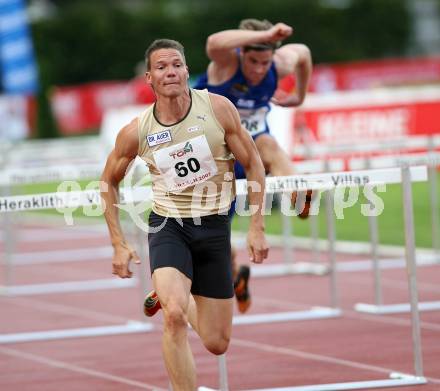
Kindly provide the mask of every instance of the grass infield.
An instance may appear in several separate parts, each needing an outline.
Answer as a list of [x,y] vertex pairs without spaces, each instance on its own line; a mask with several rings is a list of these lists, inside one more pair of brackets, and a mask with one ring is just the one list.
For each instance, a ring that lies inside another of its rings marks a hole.
[[[404,241],[402,189],[400,185],[388,185],[385,192],[375,192],[383,201],[384,206],[383,211],[378,217],[379,235],[380,243],[384,244],[403,245]],[[429,183],[414,183],[412,189],[416,239],[417,247],[432,247],[432,213],[429,196]],[[361,213],[361,205],[367,202],[361,191],[359,199],[353,206],[343,209],[343,219],[335,218],[337,239],[353,241],[369,241],[368,218]],[[19,185],[13,189],[13,194],[32,194],[56,192],[58,183]],[[280,208],[275,206],[270,215],[266,216],[266,232],[270,234],[282,234],[282,218]],[[292,232],[297,236],[310,236],[310,220],[302,220],[296,217],[292,217]],[[323,238],[327,238],[326,225],[326,213],[321,200],[321,207],[318,215],[319,235]],[[234,216],[232,228],[237,231],[246,231],[250,219],[246,217]],[[74,217],[84,216],[83,210],[80,208],[72,213]],[[79,182],[81,189],[85,189],[88,183],[87,181]],[[60,213],[56,211],[42,211],[38,213]]]

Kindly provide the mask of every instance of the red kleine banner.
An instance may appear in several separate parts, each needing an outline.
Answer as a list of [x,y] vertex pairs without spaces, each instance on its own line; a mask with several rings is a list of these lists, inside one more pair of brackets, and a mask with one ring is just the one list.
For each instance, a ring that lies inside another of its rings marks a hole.
[[397,139],[413,135],[428,135],[440,133],[440,125],[438,118],[440,111],[440,88],[434,87],[416,87],[412,88],[401,88],[393,90],[383,90],[326,94],[322,96],[315,94],[308,99],[302,109],[306,125],[312,132],[316,141],[331,144]]
[[344,108],[325,110],[304,111],[307,126],[311,129],[317,141],[332,144],[355,142],[396,139],[412,135],[427,135],[440,133],[440,124],[437,119],[440,112],[440,101],[435,102],[418,102],[403,104],[391,104],[379,106],[350,108]]

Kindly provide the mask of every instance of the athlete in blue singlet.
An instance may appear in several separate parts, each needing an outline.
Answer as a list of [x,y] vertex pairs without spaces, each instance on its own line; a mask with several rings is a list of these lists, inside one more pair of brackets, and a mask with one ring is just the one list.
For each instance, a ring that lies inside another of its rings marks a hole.
[[[209,36],[206,44],[207,54],[211,61],[205,74],[200,77],[194,88],[206,88],[211,92],[222,95],[230,99],[239,111],[243,125],[254,139],[267,173],[277,176],[294,175],[294,169],[289,157],[270,134],[266,119],[270,108],[269,101],[285,107],[299,106],[304,101],[312,68],[310,50],[303,44],[287,44],[280,46],[281,42],[292,34],[292,28],[284,23],[272,24],[266,20],[246,19],[240,23],[239,29],[222,31]],[[235,262],[235,251],[233,251],[233,265],[236,275],[235,290],[240,312],[245,312],[251,303],[247,286],[249,275],[249,268],[243,265],[238,269]],[[296,90],[294,94],[275,94],[278,81],[290,74],[295,74]],[[305,206],[299,217],[308,217],[311,195],[307,194]],[[245,178],[244,172],[241,166],[236,165],[236,178]],[[292,194],[292,204],[296,199],[296,194]]]
[[[270,108],[269,103],[277,88],[278,78],[274,62],[272,62],[269,70],[262,81],[257,86],[249,85],[240,65],[232,78],[219,85],[213,85],[208,83],[208,72],[205,72],[198,80],[195,88],[200,89],[206,88],[211,92],[227,97],[236,107],[240,114],[242,124],[248,131],[254,140],[264,133],[269,134],[270,130],[266,119]],[[241,179],[245,178],[244,170],[240,164],[236,162],[235,167],[235,171],[237,179]],[[238,57],[241,49],[237,49],[237,55]]]

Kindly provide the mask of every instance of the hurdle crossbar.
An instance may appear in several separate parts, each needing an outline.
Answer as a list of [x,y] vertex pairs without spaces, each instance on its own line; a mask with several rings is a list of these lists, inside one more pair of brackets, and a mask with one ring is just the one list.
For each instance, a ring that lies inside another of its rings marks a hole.
[[[407,313],[411,312],[411,307],[410,303],[385,304],[381,305],[377,305],[365,303],[357,303],[354,307],[356,311],[371,314],[375,314],[379,315],[386,314],[390,314]],[[440,301],[428,301],[424,302],[418,302],[418,311],[431,311],[440,309]]]
[[[353,382],[348,382],[325,384],[319,384],[302,386],[273,388],[255,389],[249,389],[244,391],[339,391],[348,390],[371,389],[379,388],[398,387],[414,385],[422,385],[427,383],[427,378],[408,375],[397,374],[392,373],[389,379],[365,381]],[[205,387],[199,387],[197,391],[215,391],[217,390]],[[393,378],[398,376],[401,378]]]
[[[246,390],[249,391],[334,391],[396,387],[421,384],[426,384],[427,381],[423,375],[423,370],[421,349],[420,326],[420,320],[417,306],[418,302],[417,291],[417,281],[415,271],[416,267],[415,254],[415,242],[411,182],[414,181],[427,181],[427,171],[426,167],[402,167],[404,168],[391,169],[394,173],[395,177],[390,177],[386,175],[382,176],[383,183],[402,183],[403,192],[404,214],[406,257],[408,272],[408,283],[411,301],[410,299],[413,348],[413,354],[415,375],[409,375],[391,372],[389,379],[385,379],[327,384],[308,385],[296,387],[287,387],[258,389]],[[219,374],[220,379],[219,384],[225,384],[225,381],[220,378],[226,375],[223,372]],[[198,391],[206,391],[211,389],[202,386]],[[334,257],[334,247],[331,246],[330,250]],[[335,283],[334,274],[332,280],[332,286]],[[334,182],[333,188],[337,186]],[[332,193],[328,192],[330,198]],[[328,228],[332,228],[330,223]],[[330,243],[335,242],[330,239]],[[234,320],[235,324],[239,324]],[[251,322],[243,322],[246,324]]]
[[152,331],[154,328],[153,324],[144,322],[129,321],[125,324],[106,326],[69,329],[65,329],[42,331],[38,331],[18,333],[12,333],[0,334],[0,344],[10,344],[39,341],[46,341],[64,339],[77,338],[92,337],[112,335],[127,334],[140,333]]
[[[10,333],[0,334],[0,344],[8,344],[37,341],[45,341],[62,339],[92,337],[123,334],[142,333],[151,331],[155,328],[151,322],[130,320],[125,323],[104,326],[49,330],[43,331],[34,331],[19,333]],[[138,278],[124,280],[113,278],[100,279],[77,281],[67,281],[55,283],[17,285],[0,285],[0,295],[15,296],[35,295],[53,293],[81,292],[111,289],[131,288],[138,285]],[[33,196],[13,196],[11,201],[10,196],[0,197],[1,206],[5,206],[8,202],[12,202],[12,208],[7,212],[16,212],[24,210],[43,209],[54,209],[53,203],[47,202],[44,195],[35,195]],[[84,206],[92,202],[99,203],[99,194],[94,194],[97,199],[91,201],[90,197],[93,192],[86,191],[78,195],[80,201]],[[41,259],[32,259],[33,253],[25,259],[21,259],[21,264],[28,264],[41,263]],[[51,260],[62,258],[63,253],[53,252]],[[101,255],[110,255],[107,248],[100,248]],[[74,252],[72,256],[76,260],[85,253],[80,254]],[[46,197],[57,197],[59,193],[48,193]],[[67,192],[65,205],[72,201]],[[21,203],[27,204],[24,208],[14,208]],[[13,258],[17,262],[16,258],[7,253],[7,258]],[[36,200],[37,205],[35,208],[32,197]]]
[[[266,193],[272,193],[277,192],[281,193],[286,192],[312,190],[327,190],[336,188],[357,187],[360,181],[371,186],[378,184],[392,184],[401,183],[401,172],[399,168],[390,168],[386,169],[364,170],[353,172],[341,172],[273,177],[266,178]],[[100,190],[86,190],[65,192],[45,193],[34,195],[0,197],[0,213],[36,210],[71,208],[83,206],[91,206],[101,204]],[[140,186],[131,188],[125,188],[121,190],[121,203],[141,202],[152,198],[152,191],[150,186]],[[412,181],[426,181],[426,166],[416,166],[410,168]],[[247,195],[247,180],[236,180],[236,195]]]
[[35,295],[57,293],[80,292],[111,289],[117,289],[130,288],[137,285],[137,279],[120,280],[115,278],[110,278],[108,279],[101,279],[63,282],[55,283],[35,284],[13,285],[8,286],[0,285],[0,295],[11,296],[18,296]]

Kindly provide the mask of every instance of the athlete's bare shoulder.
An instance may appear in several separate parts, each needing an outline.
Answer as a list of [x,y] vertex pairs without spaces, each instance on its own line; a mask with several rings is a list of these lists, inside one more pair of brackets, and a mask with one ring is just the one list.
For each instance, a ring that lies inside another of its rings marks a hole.
[[138,129],[138,118],[135,118],[128,124],[123,127],[118,134],[115,145],[115,150],[118,156],[131,157],[138,155],[137,154],[139,146]]
[[231,101],[227,98],[223,96],[209,92],[209,96],[214,113],[217,119],[222,126],[226,131],[233,130],[240,126],[240,119],[239,114],[236,108]]

